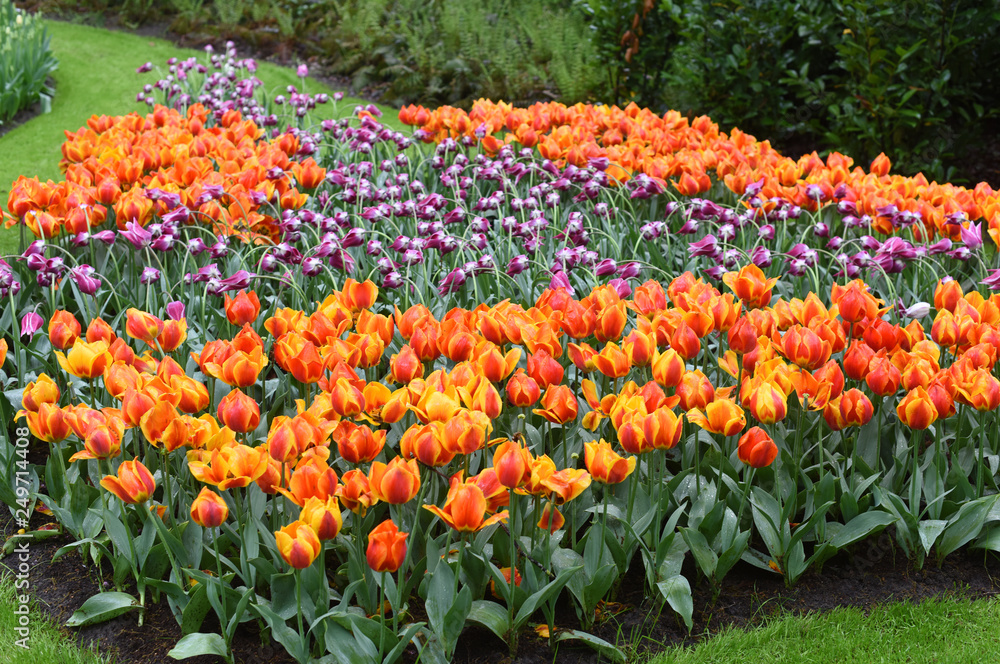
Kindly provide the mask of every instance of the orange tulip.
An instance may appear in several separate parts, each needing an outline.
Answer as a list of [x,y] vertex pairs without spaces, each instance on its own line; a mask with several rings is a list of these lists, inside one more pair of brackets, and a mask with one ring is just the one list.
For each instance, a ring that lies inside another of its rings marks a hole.
[[337,495],[338,487],[338,479],[337,474],[324,460],[314,459],[304,459],[296,465],[287,483],[288,489],[280,487],[277,490],[302,508],[310,498],[318,498],[324,501],[333,496]]
[[509,488],[518,488],[528,481],[531,475],[532,455],[528,449],[515,441],[506,440],[496,447],[493,457],[493,465],[497,479],[502,486]]
[[198,495],[192,503],[190,513],[192,521],[205,528],[217,528],[227,519],[229,511],[226,503],[223,498],[207,487],[203,487]]
[[413,459],[406,461],[400,457],[396,457],[387,465],[380,462],[373,462],[368,478],[372,493],[377,499],[390,504],[402,504],[410,501],[415,497],[419,489],[421,481],[417,461]]
[[593,361],[594,365],[600,373],[613,379],[617,379],[625,376],[630,372],[631,368],[628,357],[616,344],[609,342],[605,346],[600,353],[593,357]]
[[234,389],[220,401],[217,411],[218,419],[226,426],[239,433],[247,433],[255,430],[260,422],[260,411],[258,403],[238,389]]
[[890,358],[886,357],[885,349],[879,351],[870,361],[869,370],[865,378],[866,384],[876,394],[883,397],[894,394],[898,391],[901,381],[901,374],[892,362]]
[[554,472],[541,480],[541,484],[550,494],[552,501],[557,505],[561,505],[574,499],[580,495],[590,486],[592,478],[588,472],[580,469],[569,468]]
[[392,520],[386,520],[374,528],[369,534],[369,542],[366,554],[368,565],[373,571],[394,573],[400,568],[406,557],[407,550],[406,539],[409,534],[400,532]]
[[787,406],[785,394],[775,387],[773,383],[755,377],[749,380],[749,397],[746,403],[753,417],[762,424],[771,424],[783,420],[787,413]]
[[123,461],[118,470],[117,476],[111,475],[105,476],[99,484],[104,488],[114,494],[124,502],[130,504],[140,504],[149,499],[156,487],[154,479],[148,469],[138,460]]
[[319,554],[322,545],[317,534],[310,525],[297,520],[275,532],[276,545],[283,559],[292,567],[296,569],[308,568]]
[[66,438],[71,433],[71,425],[66,413],[55,404],[41,403],[37,411],[19,411],[17,417],[26,416],[29,430],[35,437],[45,442],[57,442]]
[[98,341],[105,341],[109,346],[118,337],[108,323],[101,318],[91,319],[86,331],[86,341],[92,343]]
[[746,424],[746,418],[743,410],[731,400],[719,398],[706,405],[704,413],[696,409],[687,412],[687,416],[689,421],[712,433],[719,433],[727,436],[734,435],[743,430]]
[[927,428],[936,421],[938,414],[937,410],[930,396],[924,388],[918,386],[907,393],[897,406],[897,415],[902,423],[912,429],[923,430]]
[[960,282],[954,279],[947,278],[947,280],[941,279],[936,286],[934,296],[934,307],[938,310],[947,310],[953,312],[958,301],[964,298],[964,293]]
[[657,352],[657,348],[655,340],[652,336],[638,330],[634,330],[623,340],[622,349],[630,366],[639,367],[649,366]]
[[398,354],[392,355],[390,362],[390,372],[393,382],[403,384],[407,384],[417,378],[423,377],[424,372],[424,368],[420,359],[409,345],[404,345]]
[[955,316],[949,311],[945,309],[940,309],[937,314],[932,325],[931,335],[933,340],[940,345],[946,347],[950,347],[956,345],[959,339],[959,325]]
[[870,400],[864,393],[857,389],[853,388],[844,392],[840,399],[840,418],[843,422],[843,426],[862,426],[868,423],[871,419],[873,415],[873,406]]
[[110,359],[107,342],[101,341],[89,343],[78,338],[73,343],[67,356],[60,351],[55,351],[58,361],[63,370],[75,376],[89,380],[101,375],[108,364]]
[[461,472],[451,479],[450,486],[443,509],[435,505],[425,505],[424,508],[436,515],[450,527],[460,532],[475,532],[507,518],[507,512],[501,512],[485,519],[488,504],[482,489],[470,480],[463,482]]
[[357,282],[349,276],[345,281],[340,296],[341,302],[354,313],[371,308],[377,300],[379,290],[373,281],[367,280],[361,283]]
[[588,343],[569,343],[567,347],[567,355],[580,372],[585,373],[590,373],[596,369],[593,360],[597,353]]
[[662,353],[655,353],[652,365],[652,374],[655,381],[660,385],[667,387],[678,387],[687,370],[684,359],[675,349],[671,348]]
[[120,434],[116,431],[114,426],[104,425],[97,425],[89,428],[85,435],[85,449],[72,455],[70,462],[82,460],[114,458],[120,454],[121,448]]
[[178,348],[187,340],[187,324],[186,319],[172,320],[167,319],[164,323],[164,328],[155,340],[163,352],[172,352]]
[[342,477],[343,485],[336,487],[336,494],[342,504],[351,511],[362,516],[369,507],[377,501],[371,492],[368,477],[361,470],[353,469],[346,472]]
[[233,387],[247,387],[255,384],[262,369],[268,364],[268,360],[259,347],[254,347],[250,353],[239,351],[234,352],[225,359],[221,365],[214,362],[207,362],[203,365],[207,375],[214,377]]
[[770,436],[760,427],[755,426],[742,435],[738,443],[738,458],[747,465],[753,468],[759,468],[769,466],[778,455],[778,449]]
[[453,459],[457,452],[444,446],[442,424],[438,422],[432,422],[424,425],[414,424],[404,433],[400,441],[400,455],[406,459],[415,459],[425,465],[432,467],[440,467],[445,465]]
[[532,412],[555,424],[564,424],[575,419],[578,414],[578,406],[576,398],[568,387],[564,385],[553,385],[547,389],[541,401],[542,409],[533,409]]
[[132,338],[143,341],[152,346],[163,331],[165,322],[153,315],[134,308],[127,309],[126,333]]
[[671,449],[679,443],[683,426],[683,416],[677,416],[671,408],[662,407],[654,410],[644,417],[642,421],[643,438],[654,449],[660,449],[664,450]]
[[173,404],[168,401],[158,401],[142,415],[139,425],[144,436],[151,445],[158,447],[164,440],[164,436],[169,426],[179,416]]
[[290,332],[279,338],[274,345],[274,355],[276,363],[284,370],[292,374],[295,379],[303,383],[317,383],[323,376],[325,368],[325,363],[316,345],[296,332]]
[[798,325],[792,325],[780,339],[774,338],[775,342],[780,344],[783,353],[787,359],[801,367],[811,370],[815,369],[827,362],[832,352],[832,345],[829,341],[822,338],[812,329]]
[[337,498],[332,496],[324,501],[317,497],[310,497],[301,510],[299,520],[311,527],[321,541],[334,539],[340,531],[343,525],[343,519]]
[[536,381],[519,369],[508,381],[506,388],[507,400],[513,405],[519,407],[529,407],[533,405],[537,402],[541,395],[540,388]]
[[593,480],[606,484],[616,484],[621,482],[635,470],[637,459],[633,456],[626,459],[614,452],[609,443],[602,439],[598,442],[594,441],[584,444],[585,452],[585,464]]
[[350,383],[347,379],[342,377],[338,379],[330,392],[331,405],[336,413],[343,417],[354,417],[365,411],[365,400],[362,391]]
[[853,380],[863,380],[867,375],[871,361],[875,353],[865,342],[855,339],[845,352],[843,361],[844,365],[844,373]]
[[527,373],[535,382],[539,389],[545,390],[550,384],[559,384],[563,381],[564,370],[561,364],[550,355],[543,349],[529,355],[527,361]]
[[352,464],[367,463],[375,459],[384,447],[387,432],[383,430],[372,431],[368,426],[355,426],[348,422],[341,422],[334,434],[340,456]]
[[979,411],[992,411],[1000,407],[1000,382],[986,369],[976,369],[969,374],[966,380],[958,385],[956,396],[956,400]]
[[240,327],[247,324],[253,324],[259,315],[261,309],[261,305],[257,294],[252,290],[248,293],[241,289],[237,294],[235,298],[231,298],[228,294],[224,294],[224,308],[227,319],[231,324]]
[[620,339],[627,321],[625,303],[621,301],[604,307],[597,315],[594,333],[598,341],[603,343]]
[[778,278],[765,279],[763,271],[752,263],[735,272],[728,272],[723,275],[723,281],[743,303],[749,309],[761,308],[769,305],[772,295],[772,289]]
[[35,381],[29,382],[22,392],[22,404],[24,409],[31,412],[37,412],[42,403],[46,403],[53,404],[57,403],[60,397],[60,391],[56,383],[46,374],[42,372]]
[[677,386],[676,391],[681,408],[685,411],[689,411],[693,409],[703,409],[715,399],[715,390],[708,378],[699,370],[693,370],[684,373],[680,382]]
[[67,311],[61,310],[57,310],[50,319],[48,326],[49,339],[52,346],[57,349],[64,350],[70,348],[79,337],[82,330],[81,325],[73,315]]

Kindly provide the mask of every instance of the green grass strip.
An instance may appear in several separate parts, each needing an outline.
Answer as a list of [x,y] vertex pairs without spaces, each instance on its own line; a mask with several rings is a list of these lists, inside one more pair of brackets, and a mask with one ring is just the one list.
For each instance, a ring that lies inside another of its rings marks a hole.
[[[18,597],[29,591],[15,588],[16,579],[11,574],[2,574],[0,578],[0,661],[12,664],[101,664],[109,660],[79,646],[48,618],[43,616],[33,604],[29,604],[29,613],[25,615],[16,613],[22,605]],[[17,643],[25,636],[16,630],[26,622],[28,633],[26,642],[21,642],[27,649]]]
[[857,608],[839,608],[825,613],[800,616],[788,614],[766,619],[763,625],[753,628],[727,629],[691,648],[674,648],[651,659],[649,664],[746,664],[750,662],[809,664],[849,662],[856,664],[934,663],[939,664],[995,661],[1000,647],[1000,602],[995,600],[933,599],[916,604],[905,602],[873,607],[867,614]]
[[[169,57],[185,59],[205,52],[179,48],[166,40],[69,23],[47,20],[45,24],[51,35],[51,47],[60,64],[54,75],[56,90],[51,113],[37,117],[0,137],[0,203],[5,209],[12,182],[22,175],[59,181],[62,177],[58,167],[65,130],[74,131],[85,124],[90,115],[120,115],[135,111],[146,113],[149,107],[134,100],[144,83],[153,83],[159,78],[154,71],[140,76],[134,70],[148,61],[164,70]],[[291,84],[301,87],[295,70],[260,61],[257,74],[273,98]],[[0,256],[17,252],[18,239],[15,229],[0,230]],[[335,107],[338,115],[349,115],[358,103],[367,103],[357,98],[346,97]],[[384,121],[395,129],[403,129],[395,110],[383,105]],[[317,122],[334,116],[333,102],[316,108],[314,118]],[[334,92],[319,82],[307,80],[306,93]]]

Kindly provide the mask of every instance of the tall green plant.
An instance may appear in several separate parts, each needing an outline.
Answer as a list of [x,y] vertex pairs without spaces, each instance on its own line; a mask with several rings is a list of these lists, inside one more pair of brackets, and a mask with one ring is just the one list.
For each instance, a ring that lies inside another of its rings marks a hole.
[[7,122],[21,110],[37,102],[41,102],[44,111],[48,113],[54,89],[47,82],[48,76],[59,66],[49,47],[49,36],[37,17],[18,9],[8,0],[0,0],[0,124]]

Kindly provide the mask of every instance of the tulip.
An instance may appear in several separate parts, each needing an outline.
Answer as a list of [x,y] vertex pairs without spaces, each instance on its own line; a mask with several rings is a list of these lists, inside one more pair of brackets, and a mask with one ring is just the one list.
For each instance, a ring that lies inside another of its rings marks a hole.
[[332,496],[324,500],[317,497],[310,497],[301,510],[299,520],[309,525],[315,532],[321,541],[334,539],[340,531],[343,525],[343,517],[336,497]]
[[421,482],[417,461],[413,459],[407,461],[397,456],[388,465],[380,462],[373,462],[368,478],[372,493],[377,499],[390,504],[402,504],[410,501],[417,495]]
[[580,495],[590,486],[592,478],[588,472],[580,469],[569,468],[553,472],[541,480],[541,484],[550,494],[552,501],[557,505],[561,505],[574,499]]
[[261,305],[257,294],[252,290],[248,293],[241,289],[237,294],[235,298],[231,298],[228,294],[224,294],[224,308],[227,319],[231,324],[240,327],[244,325],[254,323],[259,315],[261,309]]
[[276,546],[285,562],[295,569],[299,570],[309,567],[319,554],[322,546],[317,534],[310,525],[297,520],[275,532]]
[[589,373],[597,369],[592,359],[598,354],[588,343],[570,343],[567,347],[567,353],[569,358],[577,368],[579,372],[585,373]]
[[409,534],[400,532],[392,520],[387,520],[376,526],[368,535],[369,542],[366,554],[368,565],[373,571],[395,573],[405,561],[407,550],[406,539]]
[[84,450],[76,453],[70,458],[71,462],[82,460],[114,458],[120,454],[121,448],[120,435],[115,431],[113,426],[103,425],[91,426],[85,434]]
[[946,277],[939,280],[934,293],[934,308],[938,310],[946,310],[953,312],[958,301],[964,298],[964,294],[960,282],[949,277]]
[[151,314],[133,308],[129,308],[127,312],[126,333],[132,338],[143,341],[152,346],[153,344],[163,331],[164,327],[164,322]]
[[71,313],[63,310],[57,310],[50,319],[48,326],[48,330],[50,342],[53,347],[60,350],[65,350],[71,347],[80,335],[82,330],[81,325]]
[[609,342],[599,354],[596,355],[592,358],[595,368],[604,375],[613,379],[621,378],[627,375],[631,369],[629,359],[626,355],[616,344]]
[[749,397],[746,402],[752,416],[762,424],[771,424],[783,420],[787,413],[787,405],[785,395],[782,391],[776,388],[773,383],[755,377],[749,381]]
[[25,416],[27,420],[29,431],[37,438],[45,442],[57,442],[66,438],[71,433],[71,426],[65,412],[53,403],[46,403],[42,402],[39,406],[37,411],[19,411],[17,417]]
[[216,493],[212,491],[207,487],[203,487],[198,495],[192,503],[190,511],[191,519],[198,525],[204,528],[217,528],[227,519],[229,510],[225,501]]
[[433,505],[425,505],[424,508],[436,515],[449,526],[461,533],[468,532],[475,532],[507,518],[508,514],[504,512],[485,518],[488,504],[482,489],[470,480],[462,481],[460,473],[451,479],[449,491],[443,508]]
[[105,341],[109,346],[118,337],[107,322],[100,318],[91,320],[86,331],[86,341],[92,343],[98,341]]
[[728,436],[733,435],[743,430],[746,424],[746,418],[743,410],[731,400],[719,398],[706,405],[704,413],[696,409],[688,411],[687,416],[689,421],[712,433],[718,433]]
[[971,372],[958,386],[955,399],[959,402],[972,407],[979,411],[992,411],[1000,407],[1000,382],[988,370],[978,369]]
[[549,385],[562,383],[564,372],[563,366],[544,350],[540,350],[536,353],[533,353],[528,356],[527,365],[527,372],[541,390],[547,389]]
[[[300,507],[304,506],[309,499],[315,497],[324,501],[333,496],[337,495],[338,487],[338,479],[337,474],[325,461],[314,458],[304,458],[296,466],[287,483],[288,488],[277,487],[276,491],[282,493]],[[263,455],[273,460],[273,456]],[[275,464],[281,463],[275,460]]]
[[381,452],[384,446],[387,433],[384,429],[373,432],[368,426],[354,426],[347,422],[343,422],[334,434],[340,456],[352,464],[367,463],[375,459]]
[[923,430],[927,428],[937,420],[938,412],[928,392],[922,387],[918,386],[908,392],[906,396],[901,400],[896,409],[897,415],[902,423],[912,429]]
[[759,468],[769,466],[778,455],[778,449],[770,436],[760,427],[755,426],[750,429],[738,440],[738,458],[745,464],[753,468]]
[[171,319],[164,321],[164,327],[162,332],[157,336],[156,341],[162,351],[166,353],[172,352],[178,348],[187,338],[187,324],[186,319],[176,320]]
[[655,353],[652,365],[652,374],[655,381],[660,385],[667,387],[677,387],[681,382],[687,370],[684,359],[675,349],[671,348],[662,353]]
[[843,360],[844,368],[844,373],[853,380],[863,380],[867,375],[871,361],[875,353],[865,342],[855,339],[845,352]]
[[415,379],[423,377],[424,372],[424,368],[420,359],[409,345],[404,345],[398,354],[391,355],[390,364],[390,374],[394,383],[408,384]]
[[594,333],[597,339],[602,343],[613,341],[620,339],[627,321],[625,306],[625,302],[620,302],[604,307],[597,315]]
[[654,410],[644,417],[642,421],[642,428],[644,440],[654,449],[668,450],[673,448],[679,443],[683,427],[683,416],[677,416],[670,408],[662,407]]
[[609,443],[602,439],[598,442],[596,441],[584,443],[585,453],[585,464],[593,480],[606,484],[616,484],[621,482],[635,470],[637,459],[633,456],[626,459],[614,452]]
[[20,325],[20,337],[28,336],[30,341],[33,337],[41,328],[44,323],[44,319],[40,315],[33,311],[26,314],[22,319]]
[[105,476],[99,484],[104,488],[114,494],[124,502],[130,504],[139,504],[148,500],[155,490],[156,486],[152,475],[146,467],[138,460],[123,461],[118,470],[117,476],[111,475]]
[[532,455],[528,449],[515,441],[506,440],[496,447],[493,457],[493,466],[498,482],[503,486],[511,489],[518,488],[528,481],[531,475]]
[[340,295],[340,299],[343,304],[354,313],[358,313],[362,310],[370,309],[376,301],[378,296],[378,288],[374,282],[367,280],[361,283],[357,282],[349,276],[345,281]]
[[786,331],[779,341],[783,353],[787,359],[801,367],[811,370],[815,369],[824,364],[830,357],[832,350],[832,344],[822,338],[812,329],[798,325],[794,325]]
[[42,403],[56,404],[60,397],[60,391],[56,383],[46,374],[42,372],[35,381],[29,382],[22,392],[22,405],[25,410],[33,412],[37,412]]
[[694,409],[703,409],[715,399],[715,390],[708,378],[700,370],[686,371],[677,387],[676,391],[681,408],[686,411]]
[[533,409],[532,412],[555,424],[564,424],[575,419],[578,414],[578,406],[576,398],[568,387],[564,385],[553,385],[547,389],[541,401],[542,409]]
[[292,374],[294,378],[300,382],[309,384],[318,382],[323,376],[325,368],[325,363],[316,345],[296,332],[290,332],[279,338],[274,347],[274,357],[278,366]]
[[238,433],[248,433],[255,430],[260,422],[260,409],[258,403],[238,389],[234,389],[220,401],[217,411],[218,419],[226,426]]
[[883,397],[895,394],[899,389],[901,378],[900,372],[886,355],[885,349],[879,351],[870,361],[868,373],[865,377],[865,381],[869,388],[876,394]]
[[363,517],[368,507],[378,501],[371,492],[370,485],[368,478],[361,470],[353,469],[346,472],[342,477],[343,485],[337,486],[336,495],[344,507]]
[[862,426],[868,423],[873,416],[874,412],[873,405],[869,399],[864,393],[857,389],[853,388],[844,392],[840,399],[840,418],[843,422],[843,426]]
[[331,405],[336,413],[343,417],[354,417],[365,411],[365,400],[362,392],[345,378],[342,377],[337,379],[330,393],[330,397]]
[[763,308],[769,304],[772,296],[772,289],[778,278],[767,279],[760,268],[752,263],[735,272],[728,272],[723,275],[723,281],[743,303],[743,305],[749,309]]

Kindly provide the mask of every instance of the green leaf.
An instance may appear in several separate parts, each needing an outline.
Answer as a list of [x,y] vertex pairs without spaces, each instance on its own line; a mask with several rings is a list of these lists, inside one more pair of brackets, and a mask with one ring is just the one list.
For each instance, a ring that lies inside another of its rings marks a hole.
[[190,592],[188,601],[183,611],[181,625],[182,633],[186,635],[198,632],[210,608],[210,604],[207,593],[207,584],[203,583],[198,583]]
[[526,623],[527,621],[537,608],[559,593],[573,575],[582,569],[581,567],[573,567],[562,570],[554,580],[550,582],[527,598],[515,617],[515,626],[520,626]]
[[933,519],[919,522],[918,527],[920,540],[926,554],[929,554],[932,547],[937,539],[948,525],[948,521],[944,520]]
[[993,504],[1000,498],[1000,493],[995,495],[983,497],[967,503],[962,506],[959,511],[951,520],[941,535],[937,548],[939,560],[948,555],[978,535]]
[[201,655],[214,655],[225,658],[229,655],[225,640],[219,634],[198,632],[189,634],[180,639],[168,655],[174,659],[180,660]]
[[507,610],[495,602],[484,600],[475,600],[468,615],[467,620],[487,628],[502,640],[506,640],[510,628]]
[[74,612],[65,625],[72,627],[78,627],[105,622],[125,613],[139,606],[135,598],[128,594],[120,592],[105,592],[91,597],[78,609]]
[[892,524],[898,520],[895,516],[887,512],[880,510],[876,511],[870,511],[855,517],[842,527],[830,541],[831,545],[839,549],[855,543],[867,537],[876,531]]
[[661,595],[668,603],[674,611],[682,617],[689,630],[693,628],[693,600],[690,585],[686,578],[681,575],[677,575],[656,583],[657,588]]
[[718,562],[718,558],[716,554],[712,549],[704,535],[699,531],[688,528],[681,528],[681,534],[692,553],[696,562],[704,575],[709,578],[713,578]]
[[624,664],[627,660],[626,655],[620,650],[612,644],[589,633],[578,630],[566,630],[558,633],[555,638],[556,643],[567,640],[577,640],[582,641],[591,647],[603,656],[613,662]]

